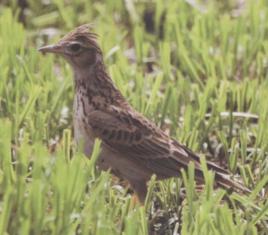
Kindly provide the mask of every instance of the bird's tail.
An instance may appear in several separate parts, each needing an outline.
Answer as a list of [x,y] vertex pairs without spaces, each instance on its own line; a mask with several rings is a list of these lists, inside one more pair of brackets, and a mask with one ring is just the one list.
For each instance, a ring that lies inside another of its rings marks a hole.
[[229,191],[234,191],[238,193],[245,193],[247,194],[251,192],[247,187],[238,182],[233,181],[235,180],[230,179],[230,177],[231,176],[227,175],[217,172],[215,172],[215,182],[217,186],[224,188]]
[[208,161],[206,161],[207,166],[209,170],[211,170],[215,172],[215,185],[219,187],[221,187],[227,190],[232,192],[234,191],[238,193],[250,193],[251,191],[245,186],[242,183],[238,182],[235,181],[231,179],[230,174],[227,170],[217,165],[212,162]]
[[241,183],[235,181],[230,178],[230,173],[225,169],[209,161],[207,161],[207,166],[209,170],[213,170],[215,173],[215,185],[226,189],[229,191],[234,191],[240,193],[250,193],[250,190]]
[[[208,170],[212,170],[215,174],[215,186],[223,188],[230,192],[244,193],[249,194],[251,191],[245,186],[241,183],[233,180],[234,179],[231,179],[230,173],[225,169],[217,165],[210,161],[206,161],[206,163]],[[200,177],[204,179],[204,173],[200,164],[202,163],[199,160],[199,164],[196,165],[196,169],[197,177],[200,178]]]
[[[245,186],[241,183],[233,180],[231,179],[229,174],[225,174],[220,172],[214,171],[215,174],[214,185],[217,189],[219,187],[224,189],[228,191],[228,192],[232,192],[243,193],[248,194],[252,192]],[[196,177],[196,179],[200,182],[204,183],[205,179],[204,178],[204,172],[200,169],[195,169]]]
[[[210,170],[214,171],[215,174],[214,185],[216,188],[219,187],[225,189],[229,192],[234,192],[248,194],[252,192],[245,186],[241,183],[233,180],[231,179],[229,174],[227,174],[211,169]],[[205,179],[204,178],[204,173],[201,169],[197,169],[197,167],[195,170],[196,178],[198,181],[204,183]]]
[[[250,193],[251,191],[245,186],[241,183],[235,181],[231,179],[229,171],[218,165],[210,161],[208,161],[204,159],[208,170],[212,170],[215,174],[215,186],[221,187],[229,191],[234,191],[238,193]],[[174,141],[173,143],[178,149],[181,148],[185,151],[192,160],[195,166],[195,173],[196,179],[200,181],[200,182],[204,182],[204,173],[201,166],[202,165],[201,161],[202,161],[201,157],[196,154],[184,146],[179,144],[178,142]],[[190,162],[184,162],[180,161],[179,163],[186,169],[189,163]],[[177,153],[175,160],[178,161],[181,157],[181,151]]]

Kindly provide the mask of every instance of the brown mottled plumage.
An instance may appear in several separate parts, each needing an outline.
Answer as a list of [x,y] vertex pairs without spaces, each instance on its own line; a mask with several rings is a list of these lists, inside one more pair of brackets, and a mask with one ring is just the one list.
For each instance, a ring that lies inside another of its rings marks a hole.
[[[106,70],[103,60],[102,52],[96,41],[97,35],[90,32],[90,27],[87,25],[82,25],[71,32],[54,45],[43,47],[39,49],[42,52],[50,52],[62,55],[72,66],[74,73],[75,90],[74,109],[74,128],[76,141],[84,143],[84,150],[86,155],[90,156],[96,136],[102,140],[102,150],[98,161],[98,165],[101,169],[106,170],[110,169],[116,175],[128,180],[141,201],[145,200],[147,189],[146,183],[154,173],[158,179],[165,179],[170,177],[179,176],[181,169],[187,169],[188,163],[193,162],[195,166],[196,178],[203,181],[203,176],[198,156],[166,134],[153,123],[132,108],[114,85]],[[244,187],[228,179],[228,172],[215,164],[211,162],[207,162],[208,168],[215,171],[216,184],[225,188],[233,188],[239,191],[248,191]]]

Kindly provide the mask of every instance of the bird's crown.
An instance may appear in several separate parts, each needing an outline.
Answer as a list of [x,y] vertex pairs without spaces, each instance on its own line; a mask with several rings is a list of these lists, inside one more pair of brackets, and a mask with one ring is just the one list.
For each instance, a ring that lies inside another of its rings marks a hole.
[[85,24],[76,28],[63,37],[60,41],[62,42],[73,41],[78,41],[82,43],[84,44],[82,45],[89,47],[93,47],[97,49],[98,50],[100,50],[98,45],[97,42],[98,35],[97,34],[92,32],[93,25],[91,24]]

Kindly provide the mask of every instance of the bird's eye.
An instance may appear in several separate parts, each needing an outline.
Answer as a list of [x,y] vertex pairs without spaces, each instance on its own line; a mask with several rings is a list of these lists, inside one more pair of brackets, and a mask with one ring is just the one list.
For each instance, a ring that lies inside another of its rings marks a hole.
[[76,53],[80,51],[81,47],[82,46],[78,43],[73,43],[69,45],[69,49],[71,52],[75,52]]

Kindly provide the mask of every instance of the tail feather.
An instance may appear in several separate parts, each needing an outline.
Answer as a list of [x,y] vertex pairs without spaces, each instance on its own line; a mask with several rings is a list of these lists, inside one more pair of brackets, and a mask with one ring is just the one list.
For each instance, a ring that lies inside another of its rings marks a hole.
[[[215,174],[215,182],[216,186],[218,186],[224,188],[228,190],[233,191],[240,193],[250,193],[251,191],[246,187],[240,183],[230,179],[229,171],[210,161],[206,161],[207,167],[208,169],[213,171]],[[182,156],[181,157],[182,152],[181,149],[183,149],[188,155],[189,156],[186,156],[191,158],[195,165],[195,173],[196,179],[200,181],[200,182],[204,182],[204,178],[203,171],[201,166],[200,157],[185,146],[180,144],[176,141],[172,141],[173,145],[180,150],[177,155],[175,155],[174,159],[182,168],[186,169],[190,161],[183,161]],[[176,171],[177,168],[173,169]]]
[[216,172],[215,175],[215,179],[216,185],[217,185],[228,190],[231,190],[240,193],[247,193],[247,194],[251,192],[248,188],[241,184],[230,179],[229,176],[230,175],[226,175]]

